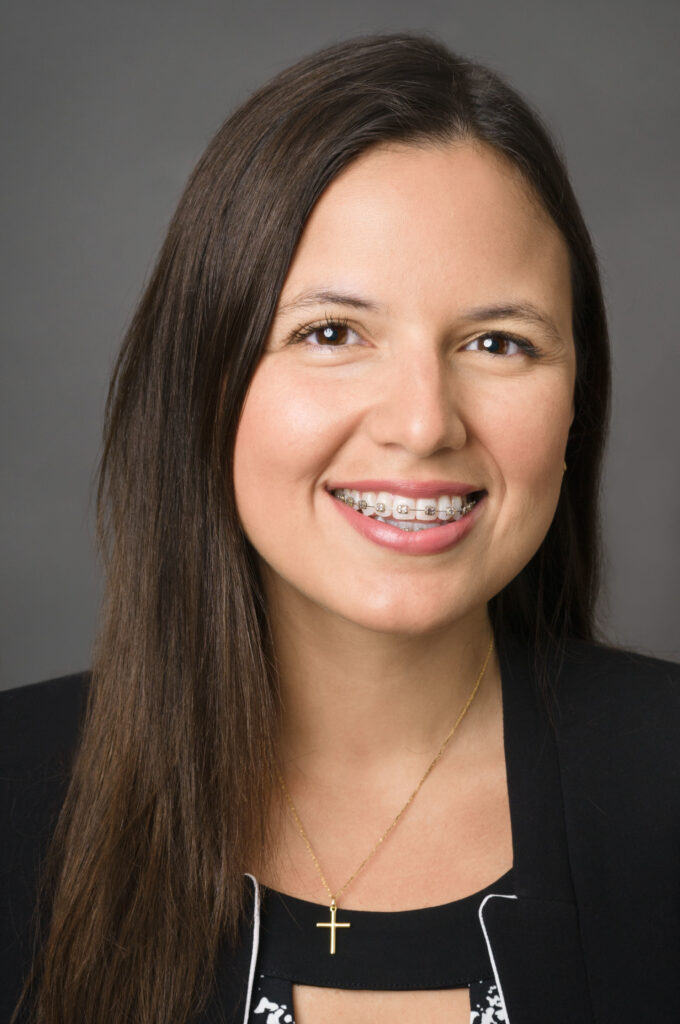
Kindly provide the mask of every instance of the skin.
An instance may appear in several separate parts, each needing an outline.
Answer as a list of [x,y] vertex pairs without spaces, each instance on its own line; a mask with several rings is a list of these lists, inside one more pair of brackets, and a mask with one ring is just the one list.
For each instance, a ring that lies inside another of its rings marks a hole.
[[[486,603],[527,564],[546,534],[559,500],[566,444],[573,413],[575,365],[568,252],[558,230],[513,167],[485,146],[461,142],[434,146],[381,145],[363,154],[330,185],[313,210],[292,261],[269,337],[246,398],[236,440],[234,480],[240,523],[257,552],[271,616],[284,706],[279,756],[284,778],[333,891],[348,879],[409,797],[459,713],[479,672],[491,636]],[[444,903],[476,891],[498,878],[512,863],[498,664],[493,657],[474,703],[427,783],[385,844],[338,900],[345,908],[393,910]],[[355,532],[337,511],[325,485],[369,477],[466,480],[489,493],[471,532],[451,550],[430,556],[409,556],[382,548]],[[470,1020],[466,992],[393,993],[339,992],[296,987],[296,1024],[327,1018],[386,1020]],[[323,884],[288,812],[277,823],[280,845],[255,872],[262,881],[294,895],[328,905]],[[334,351],[320,351],[290,336],[307,326],[311,345],[321,346],[324,318],[347,320]],[[322,290],[362,297],[373,310],[324,300],[295,306],[301,296]],[[531,342],[540,359],[496,339],[494,356],[479,341],[495,330]],[[539,316],[472,316],[473,309],[530,305]]]

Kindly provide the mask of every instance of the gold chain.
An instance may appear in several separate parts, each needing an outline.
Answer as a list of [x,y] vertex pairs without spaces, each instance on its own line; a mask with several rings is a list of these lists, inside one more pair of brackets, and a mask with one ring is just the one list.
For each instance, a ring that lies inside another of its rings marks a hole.
[[285,784],[278,766],[275,766],[278,779],[298,827],[300,833],[314,862],[328,894],[332,905],[336,904],[337,897],[346,889],[368,862],[386,838],[395,827],[442,756],[447,745],[472,704],[483,678],[494,647],[493,635],[485,659],[474,686],[465,704],[435,757],[427,769],[406,803],[386,830],[380,837],[369,853],[351,876],[334,895],[326,879]]

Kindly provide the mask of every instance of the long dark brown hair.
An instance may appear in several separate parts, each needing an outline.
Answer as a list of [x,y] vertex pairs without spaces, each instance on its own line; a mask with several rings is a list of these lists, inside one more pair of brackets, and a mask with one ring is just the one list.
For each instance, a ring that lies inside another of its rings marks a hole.
[[244,905],[244,871],[269,848],[272,766],[280,717],[276,665],[254,554],[239,525],[231,475],[238,419],[299,237],[312,208],[331,180],[367,147],[390,140],[409,142],[483,141],[517,166],[563,235],[570,253],[577,369],[574,420],[566,452],[569,467],[554,521],[537,555],[490,604],[497,642],[593,637],[593,611],[598,579],[598,483],[608,409],[609,365],[605,314],[594,251],[561,159],[537,116],[497,75],[426,37],[405,34],[352,39],[303,59],[259,90],[218,131],[189,180],[118,358],[107,403],[98,496],[98,518],[107,585],[82,738],[50,853],[44,937],[25,999],[40,1024],[128,1021],[149,1024],[189,1021],[204,999],[221,939],[234,941]]

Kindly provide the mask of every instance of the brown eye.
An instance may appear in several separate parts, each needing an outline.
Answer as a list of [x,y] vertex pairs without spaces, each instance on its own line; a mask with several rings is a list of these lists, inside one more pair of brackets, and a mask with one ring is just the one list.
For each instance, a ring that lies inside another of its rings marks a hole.
[[319,343],[335,346],[341,345],[346,340],[348,332],[348,326],[341,324],[328,324],[323,327],[314,329],[308,337],[317,337]]
[[495,332],[482,335],[475,339],[466,346],[466,349],[476,351],[483,351],[492,355],[509,356],[513,356],[523,351],[527,352],[531,346],[528,342],[524,343],[509,336],[503,333]]
[[290,340],[294,343],[303,343],[309,350],[324,351],[355,347],[359,341],[359,336],[345,322],[327,320],[321,324],[309,325],[300,328],[293,332]]

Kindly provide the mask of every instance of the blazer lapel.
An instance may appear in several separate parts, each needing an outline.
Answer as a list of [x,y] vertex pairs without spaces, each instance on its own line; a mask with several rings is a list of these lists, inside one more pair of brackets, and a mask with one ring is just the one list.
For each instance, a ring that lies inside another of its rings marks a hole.
[[593,1020],[567,850],[558,758],[554,732],[537,692],[528,657],[518,650],[500,651],[503,700],[504,739],[513,843],[515,898],[500,895],[487,897],[480,908],[480,921],[509,1024],[585,1024]]

